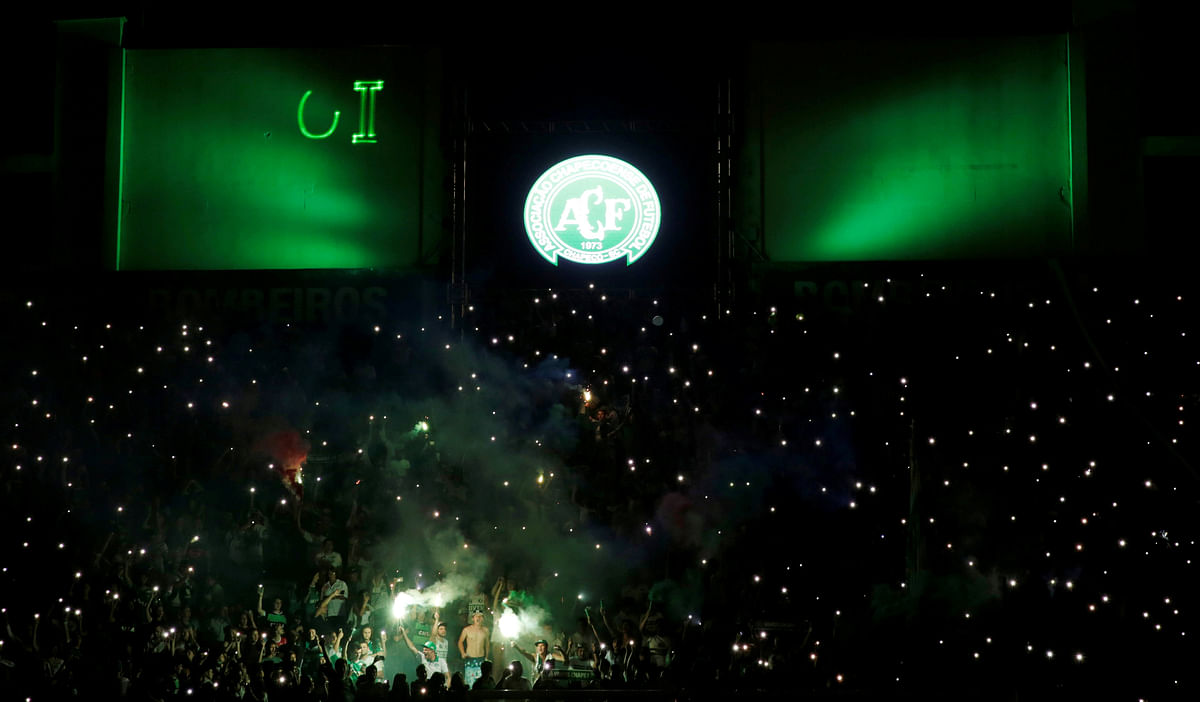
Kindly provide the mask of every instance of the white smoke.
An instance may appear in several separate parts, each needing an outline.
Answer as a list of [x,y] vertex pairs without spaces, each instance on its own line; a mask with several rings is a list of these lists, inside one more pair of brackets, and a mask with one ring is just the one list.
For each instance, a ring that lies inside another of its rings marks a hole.
[[518,608],[510,608],[504,604],[502,615],[498,618],[493,637],[493,641],[504,643],[515,640],[525,641],[527,639],[531,641],[541,638],[543,633],[543,627],[552,621],[549,613],[537,606],[525,606]]

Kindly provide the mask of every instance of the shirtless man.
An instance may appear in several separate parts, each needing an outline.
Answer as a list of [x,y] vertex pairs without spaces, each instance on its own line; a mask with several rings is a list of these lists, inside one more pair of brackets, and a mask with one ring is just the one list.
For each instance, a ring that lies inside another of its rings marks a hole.
[[471,617],[472,623],[463,629],[458,640],[458,648],[464,660],[464,680],[468,689],[472,688],[475,682],[481,676],[481,665],[488,656],[490,647],[490,633],[487,627],[483,626],[484,616],[481,612],[474,612]]

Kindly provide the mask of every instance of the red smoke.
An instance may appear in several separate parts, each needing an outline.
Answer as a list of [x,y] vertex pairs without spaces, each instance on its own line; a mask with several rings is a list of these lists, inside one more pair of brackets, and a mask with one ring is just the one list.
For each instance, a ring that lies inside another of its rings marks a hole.
[[298,498],[303,498],[303,486],[300,479],[303,463],[306,459],[311,445],[294,428],[275,432],[266,436],[259,445],[263,451],[272,457],[284,483]]
[[703,518],[690,498],[680,492],[670,492],[663,496],[657,510],[657,520],[663,525],[670,536],[677,541],[692,546],[700,546],[703,529]]

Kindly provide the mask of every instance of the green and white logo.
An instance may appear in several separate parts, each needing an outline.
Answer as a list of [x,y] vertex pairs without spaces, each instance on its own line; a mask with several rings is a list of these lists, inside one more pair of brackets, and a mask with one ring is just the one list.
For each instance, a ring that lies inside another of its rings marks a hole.
[[649,249],[659,230],[661,214],[659,198],[649,180],[638,170],[622,160],[602,155],[584,155],[560,162],[541,175],[531,188],[524,208],[524,223],[529,239],[542,257],[557,266],[559,257],[582,264],[603,264],[625,257],[629,266]]

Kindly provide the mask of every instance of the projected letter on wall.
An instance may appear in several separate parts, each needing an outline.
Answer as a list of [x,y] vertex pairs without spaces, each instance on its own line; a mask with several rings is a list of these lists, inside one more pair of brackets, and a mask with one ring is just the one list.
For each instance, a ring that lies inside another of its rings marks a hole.
[[[383,89],[383,80],[375,81],[355,81],[353,90],[360,93],[359,129],[351,138],[351,143],[376,143],[375,121],[376,93]],[[325,139],[332,135],[337,127],[341,112],[336,109],[333,113],[332,122],[328,130],[320,134],[314,133],[308,128],[304,116],[305,105],[314,91],[308,89],[300,99],[297,111],[297,121],[300,132],[306,137],[312,139]]]
[[297,110],[297,118],[299,129],[304,136],[313,139],[323,139],[332,135],[337,127],[341,112],[337,110],[334,111],[331,125],[326,132],[319,134],[311,132],[307,127],[304,117],[304,110],[305,104],[312,94],[313,90],[307,90],[301,98]]
[[631,265],[649,249],[658,233],[661,216],[660,201],[650,181],[633,166],[619,159],[601,155],[584,155],[561,161],[541,175],[530,189],[524,209],[524,222],[528,238],[540,255],[552,264],[557,265],[559,256],[580,264],[604,264],[625,257],[627,265]]
[[359,131],[352,136],[352,143],[376,143],[375,124],[376,93],[383,88],[383,81],[355,81],[354,90],[360,93]]

